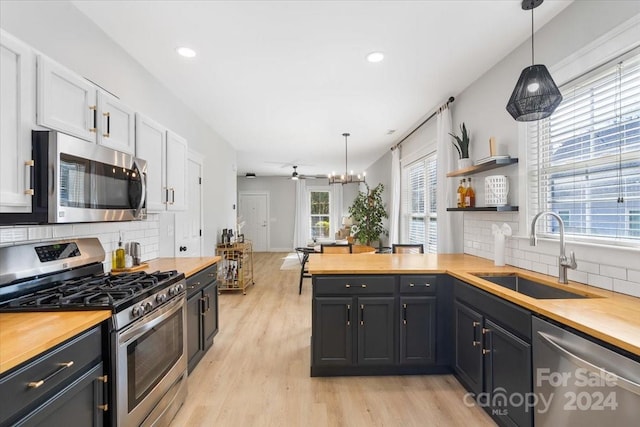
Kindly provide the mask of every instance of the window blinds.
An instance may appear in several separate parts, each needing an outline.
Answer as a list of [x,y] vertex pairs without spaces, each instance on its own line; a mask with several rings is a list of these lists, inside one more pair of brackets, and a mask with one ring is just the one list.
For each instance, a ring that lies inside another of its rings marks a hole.
[[[640,47],[590,72],[560,88],[564,99],[554,114],[548,118],[528,125],[529,154],[528,167],[530,217],[543,210],[551,210],[559,214],[565,223],[565,231],[570,234],[593,237],[610,241],[628,241],[635,245],[640,243]],[[547,219],[547,223],[539,228],[550,235],[559,232],[555,220]]]
[[437,223],[436,206],[437,189],[436,158],[435,153],[404,168],[405,177],[404,181],[405,187],[403,208],[404,228],[407,243],[422,243],[426,253],[437,253]]

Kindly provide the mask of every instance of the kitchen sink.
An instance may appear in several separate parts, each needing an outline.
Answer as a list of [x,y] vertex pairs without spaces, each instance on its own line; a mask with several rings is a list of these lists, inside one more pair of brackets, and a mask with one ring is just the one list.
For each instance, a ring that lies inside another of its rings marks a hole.
[[477,277],[503,287],[536,299],[578,299],[589,298],[592,296],[585,294],[581,294],[566,290],[561,289],[525,278],[512,273],[513,274],[475,274]]

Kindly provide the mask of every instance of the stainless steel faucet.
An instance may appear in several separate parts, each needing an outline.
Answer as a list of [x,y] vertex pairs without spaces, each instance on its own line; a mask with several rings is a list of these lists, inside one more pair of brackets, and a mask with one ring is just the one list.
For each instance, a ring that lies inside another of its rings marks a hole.
[[536,229],[536,225],[539,218],[545,215],[548,215],[556,218],[559,224],[560,234],[560,244],[559,267],[559,271],[558,282],[564,284],[568,284],[567,273],[567,268],[576,269],[577,265],[574,252],[572,251],[569,252],[569,257],[568,259],[565,253],[564,230],[564,223],[561,217],[553,211],[543,211],[534,216],[531,226],[530,241],[530,246],[536,246],[537,242]]

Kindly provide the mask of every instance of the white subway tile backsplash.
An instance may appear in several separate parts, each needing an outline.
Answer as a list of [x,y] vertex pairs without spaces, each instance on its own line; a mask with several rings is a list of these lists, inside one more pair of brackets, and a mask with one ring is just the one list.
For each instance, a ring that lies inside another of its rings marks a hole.
[[549,265],[536,262],[532,262],[531,265],[531,270],[544,274],[548,274],[548,266]]
[[640,286],[640,271],[628,269],[627,271],[627,275],[628,281],[633,282]]
[[568,279],[574,281],[586,284],[588,283],[588,277],[589,277],[588,273],[576,270],[572,270],[568,269],[567,272]]
[[29,227],[27,230],[28,240],[32,241],[52,238],[53,234],[52,228],[48,226],[41,226],[39,227]]
[[613,278],[595,274],[588,274],[588,284],[596,287],[609,290],[613,290]]
[[600,266],[599,264],[584,260],[578,259],[577,260],[578,270],[586,272],[592,274],[600,274]]
[[626,280],[627,278],[627,272],[625,268],[621,268],[610,266],[605,265],[601,265],[600,268],[600,274],[612,277],[617,279]]
[[640,284],[624,280],[614,279],[613,282],[613,291],[622,293],[636,297],[640,297]]
[[24,241],[28,240],[28,234],[26,228],[0,228],[0,243],[8,243]]
[[72,225],[55,225],[57,226],[53,226],[53,238],[67,238],[72,237],[74,236],[74,232],[73,227]]

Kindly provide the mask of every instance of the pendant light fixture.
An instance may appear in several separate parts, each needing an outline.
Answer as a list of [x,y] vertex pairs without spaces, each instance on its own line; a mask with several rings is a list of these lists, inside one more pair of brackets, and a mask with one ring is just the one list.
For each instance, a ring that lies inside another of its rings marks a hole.
[[545,65],[535,64],[534,59],[534,38],[533,9],[543,3],[543,0],[522,0],[522,10],[531,10],[531,18],[532,36],[531,34],[532,65],[524,69],[521,74],[506,107],[507,110],[516,121],[534,121],[543,119],[550,116],[562,101],[562,96]]
[[291,180],[297,180],[299,179],[299,175],[297,171],[297,166],[293,166],[293,172],[291,176]]
[[328,176],[329,180],[329,184],[339,184],[360,183],[365,181],[366,172],[363,172],[363,174],[354,175],[354,172],[348,170],[348,155],[347,138],[351,135],[348,133],[344,133],[341,135],[345,137],[345,171],[343,175],[337,175],[333,172]]

